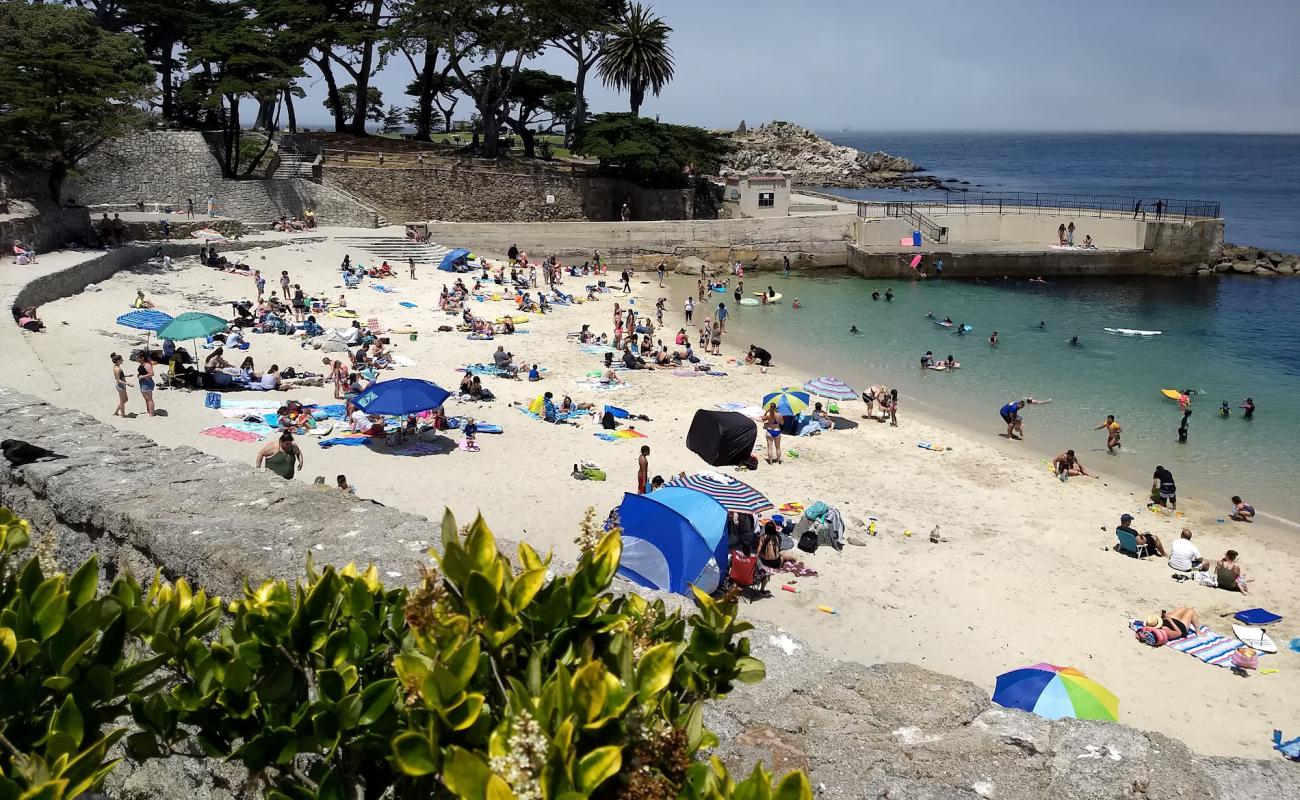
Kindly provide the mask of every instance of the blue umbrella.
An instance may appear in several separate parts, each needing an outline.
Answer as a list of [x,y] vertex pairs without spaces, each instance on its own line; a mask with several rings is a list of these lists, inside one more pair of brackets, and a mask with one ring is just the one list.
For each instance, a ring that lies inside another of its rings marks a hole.
[[411,378],[399,378],[391,380],[371,383],[353,402],[359,408],[368,414],[392,416],[402,416],[441,407],[450,395],[448,391],[429,381]]
[[172,316],[160,311],[152,309],[140,309],[118,316],[116,323],[129,328],[156,332],[160,330],[173,320]]
[[440,271],[457,271],[457,262],[462,260],[469,255],[468,249],[458,248],[452,250],[445,254],[438,268]]

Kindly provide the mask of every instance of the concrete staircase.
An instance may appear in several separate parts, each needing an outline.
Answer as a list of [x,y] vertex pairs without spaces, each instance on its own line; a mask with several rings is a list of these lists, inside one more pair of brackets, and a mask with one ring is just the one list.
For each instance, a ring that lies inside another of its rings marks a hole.
[[431,265],[436,267],[450,249],[435,243],[429,244],[418,243],[405,239],[393,237],[337,237],[337,241],[350,248],[357,248],[385,260],[398,269],[406,265],[409,259],[414,259],[418,265]]
[[282,151],[279,154],[279,163],[270,177],[277,178],[302,178],[308,180],[313,180],[313,166],[316,160],[314,156],[290,152]]

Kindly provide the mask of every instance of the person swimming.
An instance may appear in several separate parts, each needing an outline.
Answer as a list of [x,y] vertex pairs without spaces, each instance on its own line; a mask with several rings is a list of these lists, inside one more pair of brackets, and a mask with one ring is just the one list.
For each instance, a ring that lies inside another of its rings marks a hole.
[[894,296],[892,290],[892,288],[888,288],[883,296],[886,301],[892,301]]
[[1220,417],[1226,418],[1230,417],[1231,412],[1228,401],[1224,400],[1219,410]]
[[1076,335],[1071,337],[1069,344],[1072,346],[1080,346],[1080,342],[1078,336]]
[[920,366],[923,368],[931,367],[935,363],[932,351],[926,351],[925,355],[920,360]]
[[928,310],[926,316],[927,319],[933,319],[935,318],[932,310]]
[[957,365],[953,356],[954,355],[949,354],[946,359],[944,363],[947,367],[951,368],[955,368]]
[[1040,322],[1038,328],[1041,330],[1045,330],[1046,328],[1045,320],[1040,320]]
[[993,331],[989,339],[990,345],[998,345],[998,335],[997,331]]
[[953,322],[951,318],[949,317],[945,317],[943,321],[943,323],[947,325],[951,325]]
[[857,325],[852,325],[849,331],[850,333],[855,334],[859,334],[862,332],[855,326]]
[[878,290],[874,290],[871,295],[871,299],[875,301],[880,300],[881,296],[880,292]]
[[967,332],[967,327],[964,323],[962,324],[956,324],[956,332],[958,336],[965,336]]

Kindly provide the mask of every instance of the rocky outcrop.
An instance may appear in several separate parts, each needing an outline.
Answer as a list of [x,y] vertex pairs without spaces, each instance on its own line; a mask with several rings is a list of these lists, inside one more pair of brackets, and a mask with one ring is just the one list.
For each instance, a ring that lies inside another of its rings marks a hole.
[[[758,759],[778,772],[807,769],[820,800],[863,798],[970,800],[981,797],[1003,800],[1078,800],[1266,797],[1275,800],[1300,800],[1294,765],[1285,762],[1203,757],[1176,740],[1116,724],[1049,720],[991,705],[986,688],[906,664],[865,665],[835,661],[765,623],[749,633],[755,655],[767,662],[767,680],[738,690],[706,711],[706,723],[721,739],[714,753],[745,774]],[[37,535],[66,569],[96,551],[110,576],[126,568],[145,579],[159,566],[167,578],[184,576],[225,596],[238,596],[244,578],[295,577],[310,550],[317,563],[374,562],[389,583],[411,580],[437,538],[429,520],[209,456],[191,448],[164,448],[140,435],[123,433],[82,413],[59,408],[0,387],[0,437],[29,440],[68,456],[63,460],[12,468],[0,461],[0,502],[32,520]],[[110,775],[108,796],[120,798],[189,797],[198,800],[252,800],[258,792],[235,767],[182,758],[139,765],[124,760]]]
[[943,185],[936,177],[915,175],[923,168],[907,159],[882,152],[863,153],[853,148],[833,144],[807,129],[790,123],[777,121],[755,128],[741,127],[727,135],[734,147],[723,167],[734,172],[781,172],[790,177],[792,183],[798,185],[847,187],[938,188]]
[[1247,245],[1224,244],[1219,258],[1214,265],[1204,264],[1198,266],[1196,273],[1202,276],[1227,273],[1265,277],[1290,276],[1300,274],[1300,254],[1288,254],[1273,250],[1265,250]]

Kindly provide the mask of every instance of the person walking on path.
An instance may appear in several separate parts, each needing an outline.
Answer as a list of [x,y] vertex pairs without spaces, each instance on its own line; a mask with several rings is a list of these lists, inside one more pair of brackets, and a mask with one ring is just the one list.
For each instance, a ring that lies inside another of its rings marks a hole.
[[1066,227],[1063,223],[1058,226],[1058,244],[1062,246],[1066,245]]
[[1164,206],[1163,200],[1158,199],[1154,205],[1155,211],[1155,219],[1159,221],[1162,217]]
[[126,417],[126,405],[128,401],[127,384],[127,378],[122,367],[123,360],[122,356],[113,352],[110,356],[113,367],[114,384],[117,394],[118,404],[112,416]]
[[649,476],[648,457],[650,453],[650,446],[641,446],[640,453],[638,459],[637,488],[637,494],[642,495],[646,494],[648,490]]
[[1139,214],[1142,210],[1143,203],[1141,199],[1135,201],[1133,213],[1133,219],[1138,219]]
[[214,218],[216,215],[216,200],[214,195],[209,194],[206,204],[207,217]]
[[288,480],[292,479],[296,470],[302,470],[304,463],[303,454],[299,447],[294,443],[293,434],[285,429],[278,438],[268,443],[259,451],[255,460],[255,467],[259,469],[264,466],[271,471]]

